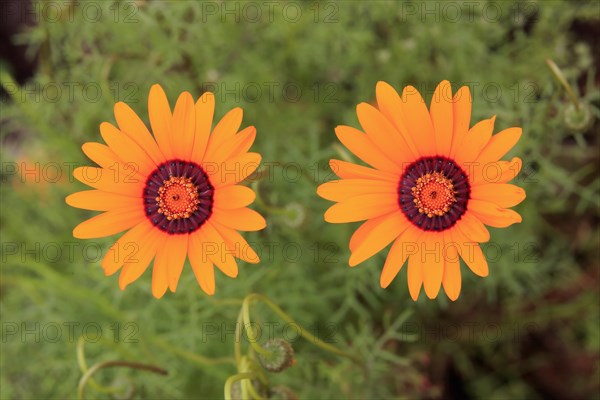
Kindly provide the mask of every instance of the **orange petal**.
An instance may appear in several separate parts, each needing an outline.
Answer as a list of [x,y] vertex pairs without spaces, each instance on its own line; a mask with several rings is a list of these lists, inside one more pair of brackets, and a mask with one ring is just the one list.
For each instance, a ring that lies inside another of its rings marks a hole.
[[233,278],[237,277],[238,273],[238,269],[237,264],[231,252],[227,247],[224,240],[210,223],[208,223],[203,225],[200,232],[203,244],[203,249],[213,263],[226,275]]
[[66,203],[73,207],[90,210],[99,211],[107,211],[112,209],[127,208],[136,207],[134,206],[142,207],[142,200],[138,198],[97,190],[87,190],[71,194],[65,198]]
[[255,264],[261,260],[254,250],[241,235],[235,230],[220,224],[212,219],[209,223],[213,226],[224,240],[228,248],[235,257],[244,261]]
[[342,223],[360,221],[372,218],[398,210],[399,206],[396,200],[396,197],[379,194],[368,194],[350,198],[344,201],[331,206],[325,213],[325,221],[332,223]]
[[368,179],[344,179],[326,182],[317,188],[317,194],[325,199],[335,201],[343,201],[356,196],[368,194],[384,194],[393,197],[397,197],[397,185],[388,181],[384,181]]
[[234,209],[244,207],[250,204],[255,200],[256,196],[255,192],[251,189],[247,187],[238,185],[232,185],[230,186],[222,187],[215,190],[213,199],[214,207],[222,209]]
[[507,227],[515,223],[518,223],[522,221],[521,216],[516,212],[512,210],[502,208],[492,203],[486,201],[471,199],[468,204],[468,209],[473,212],[478,219],[485,224],[493,227],[502,228]]
[[244,129],[237,134],[220,145],[221,146],[212,152],[205,155],[204,160],[206,162],[217,162],[215,163],[223,162],[233,157],[238,157],[247,152],[254,142],[256,135],[256,129],[252,126],[251,126]]
[[140,247],[140,244],[144,242],[151,231],[156,229],[145,217],[140,223],[125,233],[110,247],[102,261],[102,267],[106,275],[109,276],[118,271],[124,263],[136,261],[138,252]]
[[439,155],[449,154],[452,141],[453,125],[453,114],[452,91],[449,81],[444,80],[437,86],[432,99],[430,107],[430,113],[435,135],[436,150]]
[[434,128],[425,102],[418,90],[414,87],[409,85],[404,88],[402,95],[402,107],[405,123],[409,133],[413,136],[418,151],[420,156],[431,156],[436,155],[436,145]]
[[189,236],[188,255],[193,272],[202,290],[209,295],[213,295],[215,292],[215,287],[214,268],[213,264],[202,250],[203,244],[200,231],[196,231]]
[[194,101],[192,95],[188,92],[184,92],[180,94],[175,107],[173,115],[171,143],[174,156],[179,159],[190,160],[195,138],[195,129],[196,127]]
[[477,159],[478,163],[485,163],[497,161],[510,151],[518,141],[520,138],[522,133],[522,129],[518,127],[512,127],[502,131],[493,136],[489,142],[483,149]]
[[121,290],[123,290],[131,283],[139,278],[146,270],[156,253],[160,240],[165,236],[162,232],[156,229],[149,231],[148,234],[140,244],[139,250],[135,256],[135,261],[125,262],[119,276],[119,285]]
[[145,183],[140,176],[135,170],[117,164],[114,168],[108,169],[92,167],[78,167],[73,172],[73,176],[81,182],[89,186],[103,191],[141,198],[142,193]]
[[468,131],[470,123],[472,101],[470,91],[467,86],[463,86],[455,93],[453,100],[453,132],[452,143],[450,153],[450,157],[454,157],[454,155],[463,143]]
[[373,167],[377,169],[391,172],[401,174],[402,172],[400,165],[388,159],[384,153],[380,151],[370,138],[358,130],[348,126],[337,126],[335,129],[336,134],[341,143],[360,159]]
[[110,148],[120,159],[124,161],[126,166],[132,166],[144,176],[156,169],[156,165],[144,150],[128,136],[124,134],[111,124],[104,122],[100,126],[101,134],[104,140]]
[[194,142],[191,159],[194,162],[198,163],[202,162],[208,144],[210,133],[212,129],[212,123],[214,114],[215,102],[214,95],[210,92],[206,92],[198,99],[195,105],[195,119],[196,125]]
[[225,226],[236,230],[247,231],[255,231],[263,229],[266,227],[266,220],[257,212],[248,208],[237,208],[239,209],[227,210],[214,209],[210,219]]
[[156,84],[151,87],[151,88],[148,100],[148,110],[151,127],[157,143],[161,151],[167,159],[174,158],[174,153],[171,144],[172,115],[168,100],[164,91],[160,85]]
[[185,261],[188,247],[188,234],[182,235],[169,235],[163,243],[163,247],[162,251],[166,252],[167,254],[169,266],[168,267],[168,276],[169,288],[172,292],[176,291],[179,279],[181,275]]
[[144,123],[134,111],[124,102],[119,102],[115,104],[114,109],[115,118],[120,130],[136,142],[148,155],[157,166],[167,160],[158,147],[156,142]]
[[[461,275],[459,258],[457,248],[454,246],[446,246],[446,253],[444,270],[442,282],[445,291],[450,300],[455,301],[459,296],[461,289]],[[448,234],[444,235],[446,243],[451,243],[452,239]]]
[[349,261],[349,266],[355,266],[377,253],[387,246],[403,232],[407,229],[409,223],[400,210],[389,215],[370,231],[360,242],[356,243],[356,247],[352,251]]
[[507,182],[517,177],[522,167],[522,161],[517,156],[510,161],[499,161],[482,163],[478,162],[470,164],[464,169],[469,175],[469,182],[472,187],[494,183],[498,184]]
[[218,163],[214,162],[203,162],[202,167],[209,177],[211,183],[216,189],[226,186],[236,184],[242,181],[252,174],[258,167],[261,161],[261,155],[257,153],[247,153],[241,156],[227,160],[227,161]]
[[141,222],[145,217],[142,206],[135,206],[114,210],[110,210],[87,220],[76,226],[73,231],[74,238],[84,239],[106,237],[124,231]]
[[419,240],[422,234],[422,231],[411,226],[409,226],[395,241],[390,250],[384,264],[380,279],[380,284],[382,288],[386,288],[396,276],[403,266],[406,260],[410,256],[418,256]]
[[445,262],[444,257],[444,244],[443,234],[429,232],[424,235],[421,251],[420,258],[422,262],[423,282],[425,292],[428,298],[432,299],[436,298],[439,292],[442,282]]
[[486,260],[478,243],[471,241],[459,231],[453,230],[451,233],[452,243],[457,245],[461,257],[472,272],[479,276],[484,277],[489,274],[488,265]]
[[152,293],[155,298],[159,299],[163,297],[167,290],[169,285],[169,279],[168,274],[169,264],[168,255],[164,250],[164,246],[158,246],[156,255],[152,271]]
[[359,243],[360,243],[378,226],[385,221],[390,214],[386,214],[384,215],[367,220],[359,226],[359,227],[353,234],[350,239],[349,244],[350,251],[354,251]]
[[471,190],[471,198],[474,199],[486,201],[498,205],[499,207],[506,208],[512,207],[522,202],[526,196],[525,191],[520,187],[510,184],[485,184],[483,185],[474,186]]
[[413,159],[418,158],[419,154],[414,139],[408,130],[405,124],[405,118],[403,114],[402,100],[394,88],[386,82],[378,81],[376,87],[376,92],[377,104],[380,111],[395,127],[400,134],[401,138],[400,141],[403,147],[407,147]]
[[123,161],[107,146],[103,144],[93,142],[89,142],[82,145],[82,149],[88,158],[103,168],[108,168],[106,169],[114,168],[120,164],[123,164]]
[[489,232],[482,222],[469,212],[466,212],[456,224],[456,228],[460,230],[468,238],[473,241],[480,242],[485,242],[489,241],[490,237]]
[[420,292],[423,281],[423,270],[424,266],[419,252],[415,255],[410,256],[408,260],[408,265],[407,278],[409,290],[412,299],[415,301],[417,300]]
[[370,168],[340,160],[331,159],[329,165],[333,172],[339,177],[343,179],[349,179],[353,178],[360,179],[374,179],[387,181],[397,183],[399,182],[399,175]]
[[240,107],[236,107],[228,112],[216,125],[209,139],[204,159],[209,160],[214,160],[214,152],[236,134],[240,127],[243,117],[243,111]]
[[456,150],[455,159],[458,163],[467,162],[472,162],[478,157],[481,151],[489,142],[493,131],[495,119],[495,116],[491,118],[483,120],[474,125],[468,132],[461,146]]
[[401,139],[400,135],[392,124],[381,112],[371,105],[367,103],[362,103],[357,106],[357,113],[359,121],[366,134],[382,153],[386,155],[387,159],[393,160],[399,165],[407,164],[414,160],[414,157]]

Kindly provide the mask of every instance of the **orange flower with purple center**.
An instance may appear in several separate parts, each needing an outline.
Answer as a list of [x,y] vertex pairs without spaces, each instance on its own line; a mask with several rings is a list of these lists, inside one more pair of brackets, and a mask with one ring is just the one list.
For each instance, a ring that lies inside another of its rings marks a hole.
[[330,166],[339,179],[322,184],[318,189],[320,197],[337,202],[325,212],[325,220],[332,223],[364,222],[351,237],[349,245],[351,252],[350,265],[354,266],[373,256],[393,242],[383,267],[379,284],[385,288],[390,284],[406,262],[409,293],[416,301],[422,286],[430,299],[436,298],[442,285],[450,300],[457,300],[461,289],[460,257],[471,271],[482,277],[488,275],[488,265],[479,244],[491,238],[486,226],[505,227],[521,221],[521,216],[510,208],[525,200],[524,190],[507,182],[516,177],[522,165],[521,159],[515,157],[510,162],[501,160],[519,140],[522,128],[512,127],[493,135],[495,117],[481,121],[469,128],[471,115],[471,99],[468,87],[462,87],[453,96],[449,81],[442,81],[436,89],[429,110],[418,90],[408,85],[400,96],[388,83],[378,82],[376,90],[377,108],[364,102],[357,106],[358,119],[365,133],[349,126],[337,126],[336,133],[338,138],[353,154],[373,168],[331,159]]
[[239,131],[243,114],[241,107],[232,109],[213,127],[215,101],[213,93],[204,93],[195,103],[190,93],[185,92],[180,95],[172,112],[163,89],[157,84],[151,88],[148,103],[148,112],[153,135],[135,112],[123,102],[116,103],[114,110],[118,128],[107,122],[100,124],[101,136],[107,144],[85,143],[81,149],[98,167],[81,167],[74,170],[74,177],[94,189],[72,194],[65,199],[73,207],[104,212],[79,224],[72,233],[75,237],[84,239],[104,237],[127,231],[112,245],[101,262],[106,276],[120,271],[119,283],[121,290],[142,275],[153,260],[152,277],[152,294],[159,299],[169,289],[175,292],[187,257],[198,283],[207,294],[215,294],[214,265],[230,278],[238,275],[237,259],[257,264],[259,257],[238,231],[257,231],[266,226],[263,216],[246,207],[255,200],[255,193],[249,188],[238,184],[254,172],[259,165],[262,156],[248,151],[255,140],[256,130],[251,126]]

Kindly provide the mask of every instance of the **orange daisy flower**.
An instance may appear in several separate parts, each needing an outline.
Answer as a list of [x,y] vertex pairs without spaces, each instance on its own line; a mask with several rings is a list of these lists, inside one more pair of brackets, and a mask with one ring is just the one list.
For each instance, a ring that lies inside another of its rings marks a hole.
[[74,177],[94,189],[75,193],[65,199],[69,205],[79,208],[105,212],[75,226],[73,236],[83,239],[105,237],[127,230],[112,246],[102,260],[102,266],[106,275],[111,275],[120,270],[119,283],[121,290],[140,277],[154,258],[152,273],[152,294],[159,299],[169,289],[175,292],[187,256],[200,287],[210,296],[215,293],[214,265],[229,277],[236,277],[238,272],[236,258],[255,264],[260,259],[237,230],[252,231],[263,229],[266,224],[263,217],[246,206],[254,201],[255,193],[249,188],[237,184],[253,173],[260,163],[261,155],[248,151],[255,139],[256,129],[251,126],[239,131],[243,114],[241,107],[230,110],[212,129],[215,101],[213,93],[204,93],[195,104],[190,92],[180,94],[172,114],[165,92],[159,85],[154,85],[149,93],[148,110],[153,136],[139,117],[126,103],[118,102],[113,110],[119,128],[105,122],[100,125],[100,132],[106,144],[84,143],[82,150],[98,167],[81,167],[74,170]]
[[350,266],[354,266],[366,260],[393,242],[382,271],[380,283],[383,288],[388,286],[408,259],[408,284],[411,297],[416,301],[423,285],[428,298],[435,299],[442,285],[450,300],[457,300],[461,289],[460,257],[473,272],[482,277],[488,275],[488,265],[478,243],[489,241],[490,236],[486,226],[505,227],[521,221],[520,215],[509,208],[525,200],[525,190],[507,183],[516,176],[523,164],[518,157],[506,162],[499,160],[518,142],[522,128],[513,127],[492,135],[495,117],[479,122],[470,128],[471,99],[468,87],[462,87],[453,97],[449,81],[443,81],[436,88],[429,111],[419,92],[413,86],[407,86],[401,96],[387,83],[379,81],[376,88],[377,108],[364,102],[357,106],[358,119],[365,133],[348,126],[337,126],[336,134],[340,141],[360,159],[374,168],[370,168],[338,160],[331,160],[330,166],[340,179],[322,184],[317,192],[323,198],[337,202],[326,211],[325,220],[332,223],[346,223],[366,220],[351,237],[349,245],[351,251]]

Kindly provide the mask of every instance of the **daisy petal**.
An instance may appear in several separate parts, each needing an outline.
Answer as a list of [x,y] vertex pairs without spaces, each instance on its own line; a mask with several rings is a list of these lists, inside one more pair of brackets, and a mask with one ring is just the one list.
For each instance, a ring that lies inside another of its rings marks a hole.
[[477,242],[485,242],[489,241],[490,237],[489,232],[482,222],[470,213],[466,212],[456,224],[455,226],[470,239]]
[[343,179],[349,179],[353,178],[360,179],[374,179],[398,183],[398,175],[358,165],[344,161],[333,159],[329,163],[332,171],[339,177]]
[[327,210],[325,214],[325,221],[332,223],[341,223],[361,221],[383,215],[399,209],[396,199],[389,196],[378,194],[369,194],[354,197],[334,205]]
[[112,235],[126,230],[139,223],[144,219],[143,209],[139,206],[135,206],[125,208],[107,211],[101,214],[91,218],[81,223],[74,228],[73,232],[73,236],[80,239],[99,238]]
[[66,197],[66,203],[73,207],[89,210],[98,211],[106,211],[114,209],[128,208],[140,206],[141,200],[137,198],[98,190],[87,190],[85,191],[77,192]]
[[204,292],[212,296],[215,292],[215,286],[214,267],[212,263],[202,250],[203,245],[200,231],[196,231],[190,235],[189,239],[188,254],[191,266],[198,283]]
[[126,103],[120,102],[115,104],[114,109],[115,118],[120,130],[136,142],[148,155],[157,166],[166,161],[156,142],[141,119],[139,117]]
[[471,198],[488,202],[493,203],[503,208],[507,208],[512,207],[522,202],[526,196],[525,191],[520,187],[510,184],[485,184],[476,186],[471,189]]
[[418,255],[418,241],[423,232],[411,226],[409,226],[395,241],[390,250],[384,264],[380,279],[380,284],[382,288],[386,288],[396,276],[403,266],[407,258],[410,256],[414,257]]
[[109,169],[114,167],[120,164],[124,165],[123,161],[107,146],[100,143],[90,142],[82,144],[82,149],[88,158],[103,168]]
[[379,150],[390,160],[394,160],[399,166],[414,160],[413,156],[403,142],[395,127],[383,116],[379,110],[367,103],[362,103],[357,106],[357,113],[360,123],[366,134]]
[[401,173],[402,171],[399,165],[387,158],[385,154],[378,149],[369,137],[358,130],[348,126],[339,126],[334,129],[336,134],[341,143],[360,159],[375,168],[380,170],[389,171],[395,173]]
[[261,260],[249,243],[235,230],[220,224],[215,221],[210,222],[224,240],[228,248],[235,257],[244,261],[255,264]]
[[451,149],[449,156],[453,157],[462,144],[467,134],[470,124],[472,101],[470,91],[467,86],[463,86],[455,93],[453,100],[453,133]]
[[434,156],[436,153],[436,143],[434,130],[430,115],[425,102],[418,90],[414,87],[409,85],[404,88],[402,95],[402,108],[406,126],[408,130],[414,137],[416,146],[420,156]]
[[485,164],[485,163],[497,161],[509,152],[513,148],[520,138],[522,133],[522,129],[518,127],[514,127],[503,130],[492,137],[488,144],[484,147],[476,161]]
[[380,251],[387,246],[401,234],[410,225],[400,210],[387,216],[364,237],[360,242],[356,243],[356,247],[352,251],[349,262],[350,267],[356,266]]
[[403,111],[403,102],[396,90],[392,86],[385,82],[379,81],[376,86],[376,90],[377,104],[380,111],[395,127],[400,134],[402,140],[400,140],[403,147],[407,147],[413,159],[418,158],[419,154],[413,138],[406,126]]
[[211,218],[212,221],[213,217],[215,221],[225,226],[236,230],[247,231],[255,231],[263,229],[266,227],[266,221],[260,214],[253,210],[248,208],[237,208],[239,209],[225,210],[214,209]]
[[176,103],[173,115],[173,123],[171,140],[171,144],[174,156],[179,159],[190,160],[195,138],[195,129],[196,127],[194,101],[192,95],[188,92],[182,92]]
[[417,300],[423,283],[423,267],[424,269],[423,261],[421,257],[421,252],[419,251],[418,253],[409,257],[408,262],[407,280],[410,294],[412,299],[415,301]]
[[105,275],[109,276],[115,273],[121,268],[124,263],[131,262],[137,260],[136,256],[138,252],[140,245],[154,228],[148,220],[145,217],[140,223],[122,235],[109,249],[101,262]]
[[131,283],[138,279],[145,272],[156,253],[158,243],[163,236],[158,230],[151,230],[146,236],[143,242],[140,243],[139,251],[135,255],[135,260],[133,260],[124,264],[119,276],[119,286],[122,291]]
[[423,263],[423,283],[426,294],[428,298],[432,299],[436,298],[439,292],[442,282],[445,261],[443,255],[443,250],[445,245],[442,233],[433,233],[429,232],[425,234],[422,246],[420,257]]
[[256,136],[256,129],[252,126],[251,126],[244,129],[221,145],[211,153],[207,153],[204,159],[205,162],[213,162],[218,163],[226,161],[227,159],[241,156],[248,151],[248,150],[252,145]]
[[452,141],[453,114],[452,91],[449,81],[443,80],[437,87],[433,96],[430,108],[430,114],[435,133],[435,141],[437,154],[449,154]]
[[212,134],[209,139],[204,159],[210,161],[214,161],[215,159],[214,152],[235,135],[238,131],[243,118],[243,110],[238,107],[229,111],[217,124],[214,129]]
[[203,242],[203,248],[211,261],[226,275],[233,278],[237,277],[238,273],[238,269],[237,264],[231,253],[225,244],[224,240],[210,223],[208,223],[203,225],[200,232]]
[[397,185],[388,181],[384,181],[365,179],[344,179],[342,180],[336,180],[327,182],[321,185],[317,189],[317,194],[325,199],[335,201],[343,201],[356,196],[367,194],[386,194],[393,197],[397,192]]
[[119,164],[113,168],[109,169],[90,167],[78,167],[73,172],[73,176],[81,182],[89,186],[103,191],[140,198],[143,189],[144,183],[140,178],[136,171],[128,167],[124,167]]
[[226,186],[236,184],[242,181],[252,174],[259,166],[261,161],[261,155],[257,153],[247,153],[242,156],[230,159],[224,162],[219,163],[211,162],[203,162],[202,167],[209,177],[211,182],[216,189]]
[[124,134],[111,124],[104,122],[100,125],[101,136],[113,152],[122,160],[128,160],[127,165],[133,165],[143,176],[147,175],[157,167],[145,151],[141,148],[128,136]]
[[167,265],[167,272],[168,286],[171,291],[175,293],[180,276],[184,265],[188,247],[188,235],[167,235],[162,242],[158,250],[155,263],[163,264]]
[[457,244],[461,257],[472,272],[479,276],[484,277],[489,275],[488,264],[478,243],[471,241],[461,233],[457,231],[453,231],[451,234],[452,239],[452,243]]
[[213,199],[214,207],[222,209],[233,209],[245,207],[250,204],[255,200],[256,196],[255,192],[251,189],[247,187],[238,185],[232,185],[230,186],[223,187],[215,191]]
[[195,119],[196,125],[194,143],[191,157],[191,161],[198,163],[202,162],[208,143],[214,115],[215,101],[213,93],[209,92],[206,92],[198,99],[195,105]]
[[[445,291],[450,300],[455,301],[458,299],[461,289],[461,277],[459,257],[457,249],[455,246],[446,246],[446,250],[444,270],[442,282]],[[449,235],[445,234],[444,236],[446,243],[451,243],[452,239]]]
[[493,203],[485,201],[472,199],[469,203],[468,207],[480,221],[489,226],[500,228],[504,228],[516,223],[522,222],[521,216],[516,212],[512,210],[502,208]]
[[456,151],[455,160],[460,163],[475,160],[482,150],[489,142],[493,131],[495,119],[495,116],[489,119],[483,120],[474,125],[468,132],[461,146]]
[[157,143],[162,152],[167,159],[174,158],[174,153],[172,148],[170,138],[172,133],[171,129],[172,119],[172,115],[168,100],[164,91],[160,85],[156,84],[151,87],[148,102],[148,112],[151,126]]

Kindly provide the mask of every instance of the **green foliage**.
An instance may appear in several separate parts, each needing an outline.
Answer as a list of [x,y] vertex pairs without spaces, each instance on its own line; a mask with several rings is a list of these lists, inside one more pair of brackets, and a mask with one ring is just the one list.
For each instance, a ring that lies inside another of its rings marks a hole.
[[[298,322],[320,333],[334,345],[364,360],[363,368],[299,339],[292,340],[297,364],[273,378],[273,383],[290,387],[302,398],[346,398],[435,397],[452,390],[450,370],[461,379],[457,397],[543,398],[535,372],[542,367],[562,369],[561,360],[539,335],[558,341],[566,354],[592,360],[590,368],[563,376],[565,388],[576,387],[574,375],[580,374],[597,383],[599,326],[598,297],[599,186],[598,123],[585,133],[572,133],[562,118],[568,99],[547,68],[544,59],[553,59],[598,119],[599,96],[594,55],[581,32],[569,31],[577,20],[598,25],[598,2],[537,1],[531,2],[273,2],[231,3],[182,1],[80,2],[79,6],[64,6],[59,21],[41,15],[46,2],[38,3],[39,23],[15,38],[39,56],[36,76],[19,88],[12,80],[13,73],[3,59],[1,79],[11,98],[2,103],[2,179],[1,194],[2,272],[0,309],[2,316],[1,398],[74,398],[81,373],[76,360],[76,339],[85,332],[87,364],[116,359],[142,362],[168,369],[168,377],[119,368],[102,370],[94,378],[105,385],[126,376],[135,383],[137,398],[221,398],[226,377],[236,373],[235,366],[222,358],[232,358],[238,302],[252,291],[266,295]],[[463,290],[456,304],[442,294],[434,301],[409,299],[404,268],[386,291],[378,285],[386,250],[353,269],[347,267],[349,237],[358,225],[329,225],[321,217],[330,203],[316,196],[316,185],[332,178],[326,162],[338,156],[333,128],[340,123],[359,127],[354,108],[360,102],[373,102],[376,81],[385,80],[399,90],[408,83],[418,87],[428,102],[438,81],[449,79],[455,89],[467,83],[473,94],[472,122],[497,114],[495,132],[510,126],[523,126],[523,138],[509,155],[522,157],[525,166],[516,183],[526,189],[528,199],[516,208],[524,222],[506,229],[491,229],[492,243],[484,247],[490,262],[490,277],[479,279],[463,265]],[[161,83],[173,105],[178,93],[187,89],[197,98],[204,90],[215,90],[217,118],[236,105],[244,108],[244,126],[255,125],[258,133],[255,145],[271,175],[256,185],[262,201],[255,207],[268,218],[267,230],[245,236],[259,247],[260,265],[240,265],[240,275],[235,281],[217,273],[217,293],[211,299],[200,290],[188,265],[176,292],[158,301],[151,296],[149,272],[121,293],[116,276],[104,277],[96,251],[106,251],[115,238],[83,242],[72,238],[72,227],[93,213],[67,207],[63,197],[84,187],[68,175],[69,165],[90,163],[79,149],[84,142],[101,141],[97,126],[103,121],[114,122],[113,102],[126,101],[147,122],[147,93],[152,84]],[[284,335],[282,319],[258,305],[252,316],[262,323],[277,323],[277,336]],[[291,224],[281,210],[291,203],[300,204],[305,220]],[[37,175],[11,174],[3,165],[37,168]],[[88,397],[111,398],[87,387]],[[47,167],[50,162],[59,165],[60,179]],[[257,19],[248,4],[256,4],[263,15]],[[221,359],[211,365],[204,357]],[[62,337],[54,339],[56,324]]]

